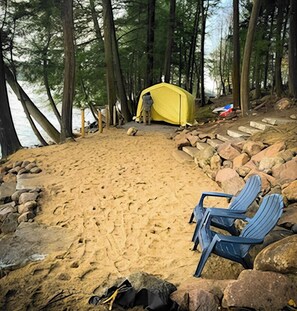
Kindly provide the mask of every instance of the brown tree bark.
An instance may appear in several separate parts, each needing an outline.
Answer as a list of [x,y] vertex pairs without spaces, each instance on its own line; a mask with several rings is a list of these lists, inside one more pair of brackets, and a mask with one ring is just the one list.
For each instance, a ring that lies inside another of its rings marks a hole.
[[289,25],[289,79],[289,92],[292,97],[296,99],[297,99],[297,81],[296,77],[297,67],[297,1],[295,0],[290,0]]
[[0,137],[1,153],[3,158],[5,158],[18,150],[22,148],[15,130],[9,105],[8,96],[6,85],[4,63],[3,59],[2,44],[2,31],[0,28],[0,108],[1,112],[0,115]]
[[154,81],[153,77],[154,63],[154,49],[155,27],[155,10],[156,0],[148,0],[148,7],[147,14],[148,18],[147,33],[147,48],[146,46],[147,60],[146,77],[145,82],[146,80],[145,86],[148,87],[152,85]]
[[249,93],[250,89],[249,82],[249,75],[251,55],[252,53],[253,41],[257,23],[259,13],[261,5],[263,0],[254,0],[254,2],[250,19],[248,29],[245,45],[243,59],[242,67],[241,82],[241,107],[242,115],[244,116],[248,115],[249,103]]
[[232,78],[233,98],[233,102],[234,108],[239,108],[240,106],[240,49],[239,28],[239,0],[233,0],[233,65]]
[[167,38],[164,66],[164,81],[168,83],[170,82],[170,78],[171,58],[172,49],[174,41],[173,35],[174,37],[175,21],[175,20],[176,0],[170,0],[169,20]]
[[64,36],[64,52],[65,56],[64,67],[64,80],[63,97],[62,104],[61,127],[61,142],[65,142],[69,138],[73,139],[72,126],[72,113],[74,96],[75,80],[75,58],[74,35],[73,12],[73,0],[63,0],[62,7],[63,34]]

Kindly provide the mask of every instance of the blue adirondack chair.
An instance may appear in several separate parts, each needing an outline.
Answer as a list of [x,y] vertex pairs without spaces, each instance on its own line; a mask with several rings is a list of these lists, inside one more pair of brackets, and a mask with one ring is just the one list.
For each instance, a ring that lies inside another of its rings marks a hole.
[[[189,222],[193,222],[194,218],[196,219],[196,225],[192,240],[195,243],[197,239],[197,233],[202,219],[207,207],[204,207],[204,199],[208,196],[221,197],[233,199],[229,205],[228,209],[217,209],[222,211],[222,213],[232,211],[236,213],[242,214],[246,212],[248,208],[258,196],[261,191],[261,177],[257,175],[253,175],[249,177],[245,185],[238,195],[236,196],[229,194],[214,192],[203,192],[199,201],[199,202],[194,209]],[[218,216],[212,218],[211,224],[216,227],[223,229],[227,231],[233,235],[238,235],[239,233],[234,224],[234,219],[230,218],[222,217]],[[195,245],[194,248],[195,251]]]
[[199,277],[209,257],[212,253],[227,259],[240,263],[245,268],[252,268],[253,266],[249,252],[250,248],[254,245],[263,243],[265,236],[274,228],[283,212],[283,203],[282,196],[278,194],[274,194],[265,196],[258,210],[253,218],[249,219],[242,214],[240,216],[239,214],[230,212],[227,217],[249,220],[247,224],[239,236],[226,236],[215,232],[210,229],[211,222],[211,218],[222,215],[220,212],[215,209],[210,209],[206,212],[198,233],[199,237],[199,242],[202,250],[201,257],[194,275],[195,277]]

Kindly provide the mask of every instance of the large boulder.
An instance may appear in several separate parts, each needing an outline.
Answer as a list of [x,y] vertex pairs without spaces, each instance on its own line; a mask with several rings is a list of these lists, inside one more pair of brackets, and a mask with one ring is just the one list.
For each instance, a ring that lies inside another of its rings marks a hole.
[[186,310],[192,311],[201,310],[210,311],[214,310],[214,311],[218,310],[219,302],[223,296],[223,292],[231,280],[226,280],[198,279],[193,278],[186,281],[179,286],[177,290],[171,294],[171,299],[176,302],[182,307]]
[[296,180],[291,183],[285,188],[284,188],[282,192],[283,196],[285,196],[289,201],[296,202],[297,200],[297,180]]
[[297,274],[297,235],[292,235],[272,244],[268,246],[259,253],[256,257],[254,263],[254,267],[256,270],[269,271],[279,272],[284,274],[288,273]]
[[236,194],[244,187],[245,183],[242,177],[239,176],[237,172],[233,169],[229,168],[224,168],[220,170],[219,170],[215,178],[216,181],[223,190],[224,192],[229,193],[234,195]]
[[230,282],[224,291],[224,295],[222,303],[224,308],[233,308],[239,310],[244,310],[245,308],[249,308],[253,310],[282,310],[287,304],[290,299],[297,301],[297,284],[284,275],[273,272],[266,272],[254,270],[243,270],[241,273],[237,281]]
[[281,226],[285,228],[290,229],[296,224],[297,224],[297,203],[293,203],[295,204],[291,204],[287,207],[286,207],[284,212],[278,223]]
[[232,144],[228,142],[226,142],[220,145],[219,146],[217,151],[221,158],[232,161],[235,158],[240,155],[240,151],[232,146]]
[[277,179],[278,179],[280,184],[290,183],[291,182],[296,180],[297,178],[297,157],[294,157],[292,160],[273,168],[272,171],[272,175]]
[[285,150],[286,146],[285,142],[281,141],[272,145],[258,153],[253,156],[252,155],[252,160],[257,163],[258,163],[265,157],[275,157],[280,151]]
[[265,146],[263,143],[260,142],[248,141],[243,145],[242,151],[246,153],[251,157],[257,154],[266,147]]
[[246,154],[248,153],[241,153],[240,155],[236,156],[233,160],[233,168],[236,170],[244,166],[249,160],[250,159],[248,155]]

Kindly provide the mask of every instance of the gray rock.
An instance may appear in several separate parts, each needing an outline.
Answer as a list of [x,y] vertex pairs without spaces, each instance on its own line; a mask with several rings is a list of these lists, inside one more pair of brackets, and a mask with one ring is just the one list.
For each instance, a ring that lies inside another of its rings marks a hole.
[[176,290],[176,286],[171,283],[168,282],[158,278],[154,276],[144,272],[136,272],[136,273],[129,275],[127,278],[129,281],[137,291],[143,289],[141,288],[145,288],[160,296],[164,298],[164,301],[169,301],[170,295],[170,294]]
[[28,212],[33,212],[35,208],[36,210],[37,205],[36,201],[29,201],[23,204],[20,204],[18,207],[18,213],[21,214]]
[[281,226],[285,228],[290,229],[291,229],[293,225],[297,224],[297,203],[290,204],[290,205],[284,209],[284,212],[278,223],[280,227]]
[[33,168],[35,168],[37,166],[35,162],[33,162],[29,163],[29,164],[24,167],[29,171]]
[[269,271],[279,272],[283,274],[289,274],[287,273],[297,274],[297,235],[292,235],[270,245],[264,249],[259,253],[255,259],[254,263],[254,267],[256,270]]
[[297,232],[297,224],[294,224],[291,229],[294,234],[296,234]]
[[285,307],[290,299],[297,301],[297,285],[287,277],[278,273],[272,272],[265,272],[254,270],[243,270],[241,273],[237,281],[228,284],[224,292],[223,307],[232,309],[235,308],[249,308],[257,310],[280,310]]
[[30,171],[30,173],[34,174],[38,174],[38,173],[42,172],[42,169],[36,166],[37,167],[32,168]]
[[14,192],[15,192],[16,188],[16,183],[14,182],[8,182],[0,185],[0,204],[4,204],[12,201],[11,197]]
[[31,163],[30,161],[26,160],[24,161],[23,162],[21,166],[23,168],[24,168]]
[[12,201],[16,202],[17,203],[18,203],[20,195],[23,193],[28,192],[28,190],[26,189],[20,189],[22,190],[18,190],[13,193],[11,197]]
[[31,211],[27,211],[29,212],[25,212],[19,216],[17,220],[19,224],[23,222],[28,222],[29,220],[34,218],[35,216],[35,214]]
[[18,226],[18,222],[17,220],[19,216],[19,214],[17,213],[9,213],[5,219],[4,220],[0,227],[0,231],[5,234],[8,233],[14,232]]
[[26,168],[22,168],[18,171],[18,175],[21,175],[29,172]]
[[15,202],[11,202],[3,205],[0,205],[0,222],[3,222],[8,215],[8,214],[16,212]]
[[22,204],[23,204],[29,201],[35,201],[38,197],[39,194],[34,192],[32,193],[24,192],[26,193],[22,193],[19,198],[19,203]]
[[231,168],[232,169],[233,168],[233,164],[232,161],[228,160],[225,160],[223,163],[223,168]]

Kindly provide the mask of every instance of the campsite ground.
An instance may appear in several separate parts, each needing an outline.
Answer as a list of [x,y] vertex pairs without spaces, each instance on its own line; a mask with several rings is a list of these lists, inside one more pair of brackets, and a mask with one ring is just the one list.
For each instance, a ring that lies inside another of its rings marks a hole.
[[[4,310],[40,310],[47,305],[46,310],[83,310],[94,309],[86,304],[91,295],[99,293],[106,284],[111,284],[117,277],[124,277],[136,271],[142,271],[153,274],[177,285],[192,277],[200,256],[198,252],[191,251],[191,238],[194,227],[188,223],[189,216],[202,191],[221,191],[216,183],[208,178],[193,164],[180,164],[173,159],[174,142],[168,138],[175,127],[158,124],[149,126],[137,125],[139,131],[136,136],[127,136],[126,131],[130,124],[126,124],[122,129],[111,128],[101,133],[88,134],[85,138],[79,138],[74,142],[40,148],[20,150],[10,158],[10,162],[21,160],[34,160],[43,171],[36,179],[37,185],[42,185],[44,190],[40,201],[41,210],[32,223],[27,223],[26,229],[32,224],[32,232],[27,232],[25,239],[29,240],[32,248],[42,245],[44,260],[30,263],[3,276],[0,280],[0,307]],[[242,269],[241,265],[213,256],[208,262],[202,277],[220,279],[236,278]],[[211,127],[216,124],[222,129],[244,123],[248,119],[240,119],[236,121],[221,122],[205,125]],[[208,204],[222,206],[228,203],[213,198]],[[61,300],[51,304],[51,298],[60,293]],[[44,240],[50,237],[52,241],[45,245]]]

